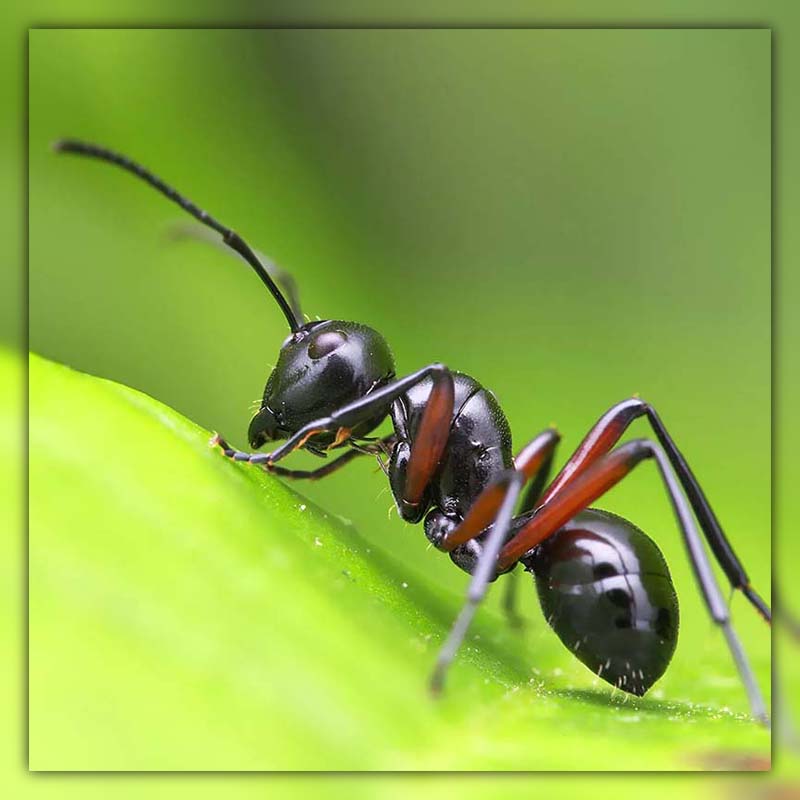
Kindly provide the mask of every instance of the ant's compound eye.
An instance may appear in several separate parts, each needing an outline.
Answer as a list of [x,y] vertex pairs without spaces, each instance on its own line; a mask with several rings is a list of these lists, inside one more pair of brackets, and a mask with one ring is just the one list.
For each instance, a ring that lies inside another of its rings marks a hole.
[[327,331],[319,334],[311,341],[308,347],[308,354],[314,360],[320,359],[336,350],[346,343],[347,335],[340,331]]

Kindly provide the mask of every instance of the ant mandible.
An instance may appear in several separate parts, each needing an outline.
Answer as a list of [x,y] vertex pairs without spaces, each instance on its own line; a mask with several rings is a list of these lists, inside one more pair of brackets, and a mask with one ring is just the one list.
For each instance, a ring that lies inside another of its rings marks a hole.
[[[211,440],[231,459],[258,465],[287,478],[316,479],[328,475],[363,453],[389,453],[387,473],[398,511],[408,523],[422,522],[428,540],[471,576],[465,603],[440,651],[431,678],[431,689],[438,691],[490,582],[520,565],[534,576],[540,602],[548,622],[572,653],[602,679],[627,693],[642,696],[666,670],[678,640],[678,602],[665,559],[655,543],[628,520],[589,506],[646,459],[654,459],[677,519],[699,587],[713,621],[721,627],[747,693],[753,715],[768,725],[766,706],[731,619],[691,511],[732,588],[739,589],[769,623],[771,610],[756,593],[695,476],[653,406],[636,397],[619,402],[602,415],[551,483],[548,479],[559,435],[547,428],[512,458],[510,426],[494,395],[473,378],[436,363],[397,379],[392,354],[384,338],[375,330],[359,323],[329,320],[304,323],[293,281],[263,260],[237,235],[134,161],[105,148],[74,140],[61,140],[54,149],[111,162],[142,179],[222,237],[222,241],[245,260],[271,292],[291,328],[267,382],[260,408],[249,424],[248,439],[253,450],[280,439],[286,442],[268,454],[236,451],[217,435]],[[320,456],[347,445],[351,449],[313,472],[287,469],[276,463],[300,448]],[[638,439],[617,445],[631,423],[642,416],[649,422],[657,440]],[[367,436],[389,416],[395,432],[377,441]]]

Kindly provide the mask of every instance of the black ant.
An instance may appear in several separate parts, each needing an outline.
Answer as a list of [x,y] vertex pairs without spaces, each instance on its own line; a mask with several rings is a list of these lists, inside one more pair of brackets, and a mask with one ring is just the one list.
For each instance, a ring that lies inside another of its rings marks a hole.
[[[692,510],[714,555],[732,585],[770,622],[771,610],[756,593],[699,484],[654,407],[638,398],[625,399],[603,414],[552,482],[548,479],[559,435],[553,428],[543,431],[512,458],[510,426],[494,395],[473,378],[436,362],[398,379],[389,345],[377,331],[359,323],[331,320],[304,322],[294,285],[265,264],[240,237],[135,162],[100,146],[64,139],[54,149],[96,158],[116,165],[141,178],[222,237],[222,242],[246,260],[275,298],[291,329],[265,388],[260,408],[249,424],[248,439],[253,450],[280,439],[287,441],[268,454],[236,451],[217,435],[213,440],[229,458],[259,465],[283,477],[315,479],[329,474],[364,453],[388,453],[387,474],[400,517],[411,523],[422,522],[428,540],[471,576],[466,601],[440,651],[430,684],[437,692],[490,582],[521,565],[533,575],[546,620],[573,654],[606,682],[641,697],[666,670],[677,643],[679,615],[677,598],[664,557],[649,536],[623,518],[589,506],[646,459],[655,460],[679,524],[698,584],[712,618],[721,628],[748,695],[753,716],[769,724],[764,700],[739,640],[692,515]],[[347,445],[351,449],[313,472],[286,469],[276,463],[299,448],[320,456]],[[657,440],[639,439],[616,446],[629,425],[640,416],[648,420]],[[379,440],[367,437],[389,415],[395,432]],[[516,513],[515,507],[525,484],[530,484]],[[287,288],[283,294],[272,275]]]

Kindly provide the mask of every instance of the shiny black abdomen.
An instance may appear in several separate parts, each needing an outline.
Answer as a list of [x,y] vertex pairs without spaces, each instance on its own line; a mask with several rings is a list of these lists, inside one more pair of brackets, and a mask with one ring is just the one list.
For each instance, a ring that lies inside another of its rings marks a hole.
[[[449,438],[444,457],[430,488],[428,498],[432,506],[455,518],[463,518],[480,492],[504,470],[513,466],[511,434],[510,426],[496,398],[475,379],[462,373],[453,372],[455,395],[454,409]],[[394,405],[392,414],[396,429],[402,437],[413,443],[433,382],[428,378],[416,385]]]
[[665,671],[676,647],[679,621],[678,601],[665,560],[655,543],[633,524],[613,514],[594,508],[581,513],[522,560],[523,566],[534,574],[541,605],[546,618],[564,644],[590,669],[608,682],[630,693],[642,696]]

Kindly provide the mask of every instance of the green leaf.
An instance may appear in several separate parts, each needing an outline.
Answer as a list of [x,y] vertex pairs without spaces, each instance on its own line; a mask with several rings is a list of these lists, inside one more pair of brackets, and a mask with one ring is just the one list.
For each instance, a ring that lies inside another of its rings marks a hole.
[[[613,693],[568,654],[541,618],[531,619],[522,633],[511,630],[492,606],[482,609],[453,670],[444,698],[432,700],[425,684],[438,647],[460,605],[461,597],[431,584],[280,481],[251,466],[229,462],[208,445],[209,433],[153,399],[126,387],[33,357],[30,366],[30,763],[36,770],[439,770],[702,769],[765,765],[769,757],[769,734],[747,718],[744,696],[722,647],[676,664],[648,698],[640,700]],[[707,685],[697,681],[710,669],[717,679]],[[756,661],[764,683],[769,661]]]

